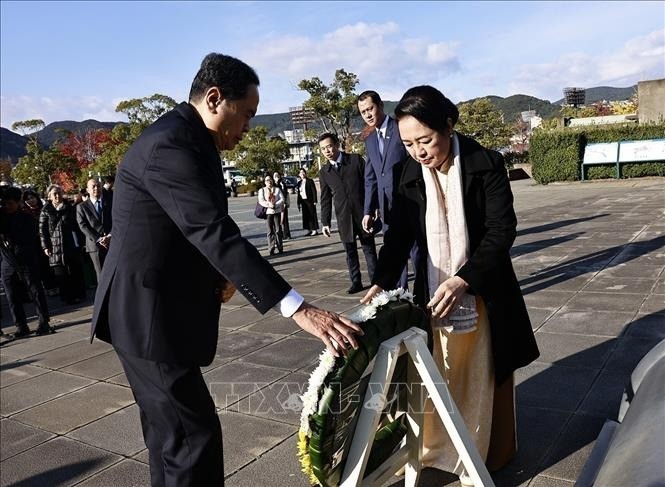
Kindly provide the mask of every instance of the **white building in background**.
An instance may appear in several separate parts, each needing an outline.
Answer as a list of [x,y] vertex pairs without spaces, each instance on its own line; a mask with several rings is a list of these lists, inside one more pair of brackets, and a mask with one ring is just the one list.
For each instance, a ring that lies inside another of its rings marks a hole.
[[280,135],[289,143],[290,159],[283,161],[284,169],[285,174],[296,175],[300,168],[305,167],[309,168],[313,162],[314,158],[314,153],[313,149],[315,145],[315,141],[308,139],[305,135],[304,129],[295,129],[291,130],[286,130]]
[[575,118],[571,118],[567,126],[570,127],[594,125],[624,124],[627,123],[637,123],[638,119],[637,114],[623,114],[621,115],[612,115],[592,117]]
[[535,128],[541,125],[543,120],[540,116],[538,116],[535,110],[529,110],[521,112],[521,117],[523,121],[529,124],[529,133]]

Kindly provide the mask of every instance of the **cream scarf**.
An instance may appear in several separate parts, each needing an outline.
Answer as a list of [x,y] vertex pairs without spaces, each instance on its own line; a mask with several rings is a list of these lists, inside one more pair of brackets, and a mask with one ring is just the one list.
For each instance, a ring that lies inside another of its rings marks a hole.
[[[469,257],[469,240],[465,217],[462,182],[462,172],[458,137],[454,133],[451,140],[452,146],[453,162],[446,175],[436,169],[422,168],[427,198],[425,221],[428,252],[427,268],[430,296],[433,296],[439,285],[452,276],[466,263]],[[465,293],[456,307],[447,317],[433,320],[433,327],[444,327],[448,332],[463,333],[474,331],[478,317],[475,296]]]

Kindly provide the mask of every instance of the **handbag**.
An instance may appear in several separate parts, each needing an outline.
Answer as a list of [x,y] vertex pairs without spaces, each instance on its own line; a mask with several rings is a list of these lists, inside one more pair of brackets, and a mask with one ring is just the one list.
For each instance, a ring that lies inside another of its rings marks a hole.
[[254,213],[257,218],[262,219],[267,219],[267,208],[262,206],[258,201],[256,205]]

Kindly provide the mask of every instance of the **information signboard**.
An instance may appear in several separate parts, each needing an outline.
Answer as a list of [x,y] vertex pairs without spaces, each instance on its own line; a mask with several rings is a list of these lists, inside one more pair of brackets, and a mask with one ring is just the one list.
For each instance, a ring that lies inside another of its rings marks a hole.
[[619,162],[648,161],[665,161],[665,139],[658,139],[654,140],[630,141],[621,141],[619,153]]
[[613,163],[617,161],[617,157],[619,150],[619,142],[614,142],[612,143],[601,143],[587,144],[585,148],[583,163],[586,164],[600,164]]

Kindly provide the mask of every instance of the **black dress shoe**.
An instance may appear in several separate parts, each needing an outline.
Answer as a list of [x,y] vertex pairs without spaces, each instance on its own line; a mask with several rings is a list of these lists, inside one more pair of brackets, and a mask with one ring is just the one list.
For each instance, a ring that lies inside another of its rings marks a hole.
[[51,334],[53,334],[56,332],[55,328],[48,325],[44,325],[46,326],[41,326],[36,330],[35,334],[39,336]]
[[345,292],[348,294],[354,294],[359,292],[363,290],[365,288],[361,285],[363,284],[354,284]]
[[30,329],[26,326],[17,326],[16,330],[13,334],[14,338],[21,338],[26,336],[30,334],[31,333]]
[[270,254],[271,256],[275,254],[275,248],[271,248],[269,252],[269,256]]

